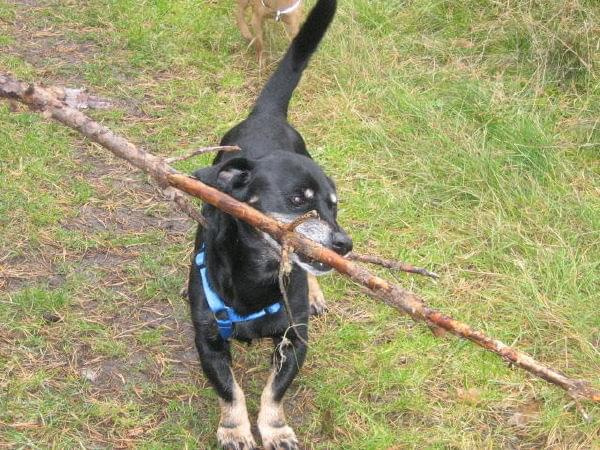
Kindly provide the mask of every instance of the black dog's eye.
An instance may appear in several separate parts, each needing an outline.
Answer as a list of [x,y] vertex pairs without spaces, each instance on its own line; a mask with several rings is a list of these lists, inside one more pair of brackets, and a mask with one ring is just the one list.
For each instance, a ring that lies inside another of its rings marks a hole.
[[295,206],[301,206],[305,204],[306,203],[306,199],[304,196],[300,195],[295,195],[291,197],[290,198],[290,202]]

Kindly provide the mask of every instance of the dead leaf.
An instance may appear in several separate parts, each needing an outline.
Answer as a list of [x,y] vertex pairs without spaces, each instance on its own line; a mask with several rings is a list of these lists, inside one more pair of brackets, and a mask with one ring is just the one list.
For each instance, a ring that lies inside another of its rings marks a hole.
[[475,388],[464,389],[458,388],[457,391],[457,397],[464,403],[475,405],[479,403],[481,399],[481,392],[479,389]]
[[37,38],[52,37],[59,35],[59,33],[50,31],[48,30],[43,30],[33,33],[33,37]]
[[38,423],[30,422],[19,422],[15,423],[9,424],[9,426],[15,429],[22,430],[20,429],[25,429],[38,428],[42,426]]
[[334,436],[334,425],[335,423],[333,414],[330,409],[324,409],[321,414],[321,433],[325,435],[330,437]]
[[463,48],[470,48],[474,47],[474,43],[473,42],[466,39],[456,39],[454,40],[454,44],[456,47]]
[[524,427],[530,423],[538,420],[540,416],[541,410],[541,404],[536,400],[531,400],[518,408],[511,416],[508,421],[509,424],[518,427]]
[[144,429],[141,427],[137,427],[130,430],[128,430],[127,435],[129,437],[135,437],[140,435],[144,433]]
[[82,377],[93,383],[98,379],[99,373],[99,369],[86,368],[82,368],[80,371]]

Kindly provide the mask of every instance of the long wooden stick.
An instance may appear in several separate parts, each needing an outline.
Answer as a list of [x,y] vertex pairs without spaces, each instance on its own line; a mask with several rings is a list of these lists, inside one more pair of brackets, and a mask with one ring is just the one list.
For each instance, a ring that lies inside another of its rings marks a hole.
[[[528,355],[510,347],[500,341],[491,338],[465,324],[426,306],[422,300],[414,294],[381,278],[300,234],[292,231],[284,224],[273,219],[219,191],[192,178],[178,173],[162,159],[146,152],[75,109],[69,107],[46,89],[38,86],[24,84],[9,77],[0,75],[0,97],[17,100],[76,130],[152,176],[163,189],[167,189],[179,206],[183,205],[191,210],[196,209],[181,191],[197,197],[227,213],[269,234],[279,241],[285,240],[295,251],[327,264],[356,282],[368,288],[373,295],[393,307],[408,314],[414,319],[472,341],[478,345],[501,356],[505,360],[565,390],[575,398],[583,398],[600,403],[600,392],[592,388],[588,382],[569,378],[563,374],[540,363]],[[168,189],[169,185],[177,189]]]

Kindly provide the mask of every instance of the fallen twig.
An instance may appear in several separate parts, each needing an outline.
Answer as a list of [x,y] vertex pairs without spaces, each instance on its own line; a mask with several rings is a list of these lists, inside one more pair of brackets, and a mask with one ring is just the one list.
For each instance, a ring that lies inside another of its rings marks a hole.
[[[540,363],[528,355],[489,337],[467,325],[426,306],[422,300],[414,294],[381,278],[300,234],[288,229],[288,225],[275,220],[219,191],[192,178],[178,173],[161,158],[152,155],[137,147],[58,99],[46,89],[16,81],[6,76],[0,76],[0,97],[17,100],[78,131],[152,176],[164,190],[169,185],[195,196],[229,214],[271,235],[280,242],[286,242],[297,252],[328,265],[365,287],[387,304],[408,314],[415,320],[423,321],[431,327],[442,329],[469,340],[488,350],[498,354],[507,361],[539,377],[564,389],[575,398],[583,398],[600,403],[600,392],[592,388],[588,382],[569,378],[561,373]],[[169,189],[178,205],[194,208],[180,191]]]
[[213,146],[209,147],[204,147],[196,149],[185,155],[174,157],[166,158],[165,162],[169,164],[189,159],[196,156],[212,152],[217,152],[221,151],[228,152],[235,151],[239,151],[241,147],[235,146]]
[[410,264],[403,262],[385,259],[377,256],[359,254],[354,252],[352,252],[345,256],[347,259],[355,261],[379,265],[386,268],[412,273],[418,274],[436,279],[438,279],[439,275],[424,268],[416,267]]

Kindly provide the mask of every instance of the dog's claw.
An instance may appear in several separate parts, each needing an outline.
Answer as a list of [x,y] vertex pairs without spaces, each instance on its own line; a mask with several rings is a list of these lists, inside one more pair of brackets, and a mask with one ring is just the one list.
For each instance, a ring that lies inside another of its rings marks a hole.
[[258,447],[254,445],[255,446],[247,446],[245,443],[241,442],[239,443],[230,443],[226,444],[223,446],[223,450],[258,450]]
[[311,285],[311,289],[309,291],[309,298],[310,314],[315,316],[324,314],[327,310],[327,305],[323,293],[317,283],[317,287],[316,291]]
[[258,450],[259,447],[258,447],[252,442],[249,443],[244,441],[242,442],[230,442],[224,443],[220,442],[221,447],[225,450]]
[[217,436],[220,447],[225,450],[257,450],[258,448],[251,434],[244,433],[239,427],[231,429],[222,428],[220,427],[217,432]]
[[266,450],[298,450],[299,448],[296,436],[292,428],[286,425],[278,427],[261,427],[259,423],[259,428],[263,441],[263,445]]
[[299,449],[297,440],[294,438],[290,439],[283,439],[269,443],[265,445],[265,449],[270,450],[297,450]]
[[310,305],[310,315],[316,316],[324,314],[327,310],[327,307],[325,303],[315,303],[311,302]]

